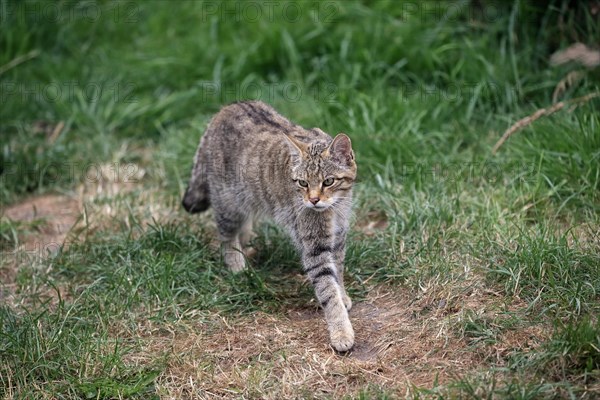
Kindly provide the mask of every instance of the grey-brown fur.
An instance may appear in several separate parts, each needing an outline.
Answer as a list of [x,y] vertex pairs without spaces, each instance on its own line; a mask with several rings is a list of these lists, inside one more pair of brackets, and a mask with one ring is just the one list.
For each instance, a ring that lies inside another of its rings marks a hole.
[[305,272],[315,287],[316,296],[324,310],[332,345],[337,351],[348,351],[354,344],[354,334],[348,315],[352,303],[345,291],[343,282],[345,242],[351,208],[352,186],[356,176],[356,167],[349,137],[341,133],[333,139],[318,128],[308,130],[292,123],[263,102],[239,102],[224,107],[211,121],[196,153],[190,182],[182,203],[186,210],[193,213],[203,211],[212,206],[223,247],[224,261],[233,272],[245,269],[245,260],[242,251],[250,238],[253,220],[263,217],[272,218],[289,233],[301,256]]

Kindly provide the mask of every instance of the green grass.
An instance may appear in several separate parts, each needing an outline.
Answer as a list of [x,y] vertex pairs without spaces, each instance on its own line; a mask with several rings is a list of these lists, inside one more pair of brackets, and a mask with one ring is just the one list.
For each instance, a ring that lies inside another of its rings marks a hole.
[[[169,2],[0,2],[0,202],[3,210],[42,195],[84,196],[81,219],[64,249],[43,258],[28,247],[43,240],[53,214],[26,220],[0,219],[0,398],[172,398],[176,379],[188,382],[184,355],[166,345],[139,359],[156,337],[198,334],[219,340],[220,321],[242,326],[263,314],[286,321],[289,310],[315,311],[311,289],[299,275],[299,260],[279,228],[263,225],[255,242],[259,254],[248,272],[234,276],[223,269],[218,251],[211,244],[214,233],[207,219],[187,217],[179,208],[196,145],[212,114],[229,101],[261,98],[304,127],[318,126],[331,133],[346,132],[352,138],[359,170],[354,223],[347,255],[347,285],[356,305],[380,291],[405,295],[426,305],[414,316],[417,325],[440,317],[448,343],[463,344],[480,358],[468,373],[446,371],[428,383],[372,380],[358,368],[332,372],[323,379],[337,389],[317,391],[307,379],[291,389],[272,375],[282,360],[237,357],[241,370],[228,371],[228,355],[209,353],[197,363],[191,382],[214,381],[214,389],[224,390],[215,371],[225,368],[232,380],[249,375],[247,392],[232,383],[228,388],[241,396],[268,397],[276,387],[280,396],[394,398],[409,393],[414,398],[501,398],[596,397],[599,393],[600,191],[600,138],[599,99],[542,118],[513,135],[493,157],[491,147],[513,122],[551,104],[554,87],[570,72],[582,68],[572,63],[558,67],[548,64],[552,53],[578,41],[592,46],[600,41],[600,28],[587,6],[558,0],[548,6],[531,2],[414,2],[376,1],[276,2],[272,16],[266,12],[270,3]],[[561,99],[573,98],[600,90],[599,67],[586,70],[582,80],[568,88]],[[543,333],[531,344],[494,354],[510,336],[533,330]],[[294,370],[293,348],[275,351]],[[335,385],[340,376],[348,376],[346,392]],[[253,16],[251,6],[260,6],[261,17]],[[368,220],[381,223],[369,232]]]

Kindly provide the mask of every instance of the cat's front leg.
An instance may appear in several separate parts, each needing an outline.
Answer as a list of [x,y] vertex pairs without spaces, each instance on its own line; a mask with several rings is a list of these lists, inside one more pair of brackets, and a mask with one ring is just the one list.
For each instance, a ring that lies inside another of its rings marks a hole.
[[344,228],[338,228],[334,234],[334,239],[332,249],[333,254],[338,273],[339,281],[342,292],[342,298],[348,312],[352,307],[352,302],[345,289],[344,280],[344,264],[346,245],[346,238],[347,230]]
[[354,344],[354,332],[350,322],[345,299],[346,295],[342,285],[342,281],[336,265],[333,248],[329,245],[317,244],[314,244],[304,247],[303,254],[303,262],[305,271],[308,277],[311,281],[315,289],[316,296],[324,311],[325,317],[328,327],[331,343],[335,350],[342,352],[350,350]]

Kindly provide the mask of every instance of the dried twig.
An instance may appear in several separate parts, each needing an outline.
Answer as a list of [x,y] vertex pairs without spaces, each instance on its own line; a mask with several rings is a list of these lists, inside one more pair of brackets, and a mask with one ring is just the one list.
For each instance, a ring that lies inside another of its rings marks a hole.
[[586,73],[584,70],[577,70],[569,72],[563,79],[562,78],[556,86],[553,92],[552,99],[553,103],[556,103],[561,96],[570,88],[577,84],[584,77]]
[[36,57],[41,53],[38,49],[35,49],[31,51],[12,60],[6,64],[2,66],[0,66],[0,75],[17,66],[22,63],[32,59]]
[[523,118],[515,123],[509,128],[508,128],[494,146],[492,150],[492,154],[496,154],[497,151],[507,139],[519,130],[529,125],[541,117],[553,114],[568,105],[576,105],[585,103],[592,99],[600,96],[600,92],[595,92],[573,99],[559,102],[546,109],[546,108],[539,109],[535,113]]
[[65,125],[66,124],[62,121],[60,121],[54,128],[50,136],[49,136],[48,140],[50,143],[54,143],[62,131]]

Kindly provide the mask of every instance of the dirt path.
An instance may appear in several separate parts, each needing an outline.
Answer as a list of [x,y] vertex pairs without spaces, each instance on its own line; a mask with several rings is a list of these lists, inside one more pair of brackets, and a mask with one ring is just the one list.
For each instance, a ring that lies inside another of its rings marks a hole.
[[78,200],[74,198],[61,195],[44,195],[40,196],[32,197],[5,209],[2,216],[12,221],[16,221],[27,224],[35,227],[23,237],[24,240],[20,243],[22,249],[28,251],[37,250],[56,245],[60,246],[63,244],[70,230],[76,223],[81,213],[81,207]]
[[[166,329],[149,321],[141,322],[137,331],[120,330],[119,336],[140,335],[144,345],[129,361],[135,364],[144,364],[167,353],[169,358],[167,370],[158,378],[157,387],[171,398],[296,398],[299,387],[317,397],[355,395],[361,390],[374,385],[404,393],[414,385],[421,387],[432,387],[436,381],[442,384],[458,377],[478,373],[483,366],[489,367],[490,354],[506,349],[532,346],[527,337],[537,333],[525,330],[519,337],[501,338],[495,346],[484,353],[473,348],[467,340],[456,332],[451,326],[460,316],[461,310],[446,310],[443,303],[432,304],[427,298],[415,299],[407,289],[378,286],[364,301],[356,303],[350,315],[357,335],[354,349],[345,356],[338,355],[329,347],[326,326],[321,312],[315,305],[293,309],[282,315],[259,312],[249,316],[199,315],[198,321],[183,320]],[[500,353],[497,365],[503,364]],[[476,305],[465,302],[465,308]],[[477,306],[485,306],[478,301]]]

